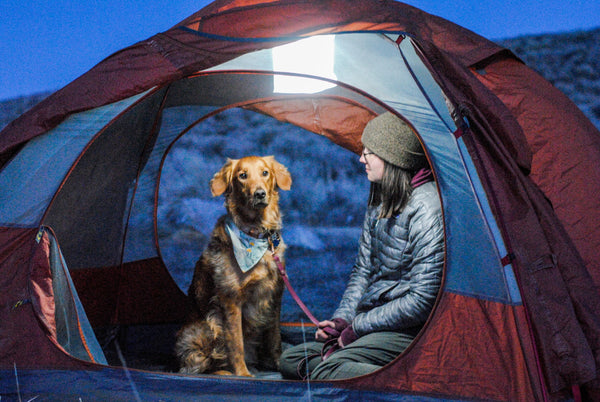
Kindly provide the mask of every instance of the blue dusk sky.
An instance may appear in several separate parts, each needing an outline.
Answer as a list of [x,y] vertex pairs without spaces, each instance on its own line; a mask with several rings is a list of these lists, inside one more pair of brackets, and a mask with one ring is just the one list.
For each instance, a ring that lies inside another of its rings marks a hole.
[[[114,52],[168,29],[206,5],[209,1],[108,0],[100,1],[47,0],[42,1],[4,0],[0,3],[0,13],[3,17],[0,26],[0,100],[60,89]],[[416,7],[454,22],[490,39],[505,39],[523,35],[585,30],[600,26],[600,0],[518,0],[482,0],[478,1],[458,0],[451,1],[435,0],[405,1]]]

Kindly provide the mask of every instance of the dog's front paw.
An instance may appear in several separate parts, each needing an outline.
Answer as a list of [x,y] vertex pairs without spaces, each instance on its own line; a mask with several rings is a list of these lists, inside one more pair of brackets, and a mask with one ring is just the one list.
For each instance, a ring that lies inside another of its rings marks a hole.
[[212,373],[214,375],[229,376],[233,375],[233,373],[229,371],[225,370],[219,370]]
[[235,375],[240,376],[250,377],[254,377],[255,376],[251,374],[247,368],[242,368],[244,369],[236,370]]

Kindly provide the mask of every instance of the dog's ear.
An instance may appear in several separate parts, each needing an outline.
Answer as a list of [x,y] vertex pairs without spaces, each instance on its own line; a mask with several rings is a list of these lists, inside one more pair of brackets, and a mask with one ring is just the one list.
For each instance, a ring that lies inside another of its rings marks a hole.
[[232,178],[234,167],[238,160],[228,159],[225,164],[213,177],[210,182],[210,186],[211,190],[213,196],[218,196],[224,193],[230,186]]
[[275,160],[274,156],[269,156],[264,158],[271,164],[271,168],[274,174],[277,186],[283,190],[290,190],[292,182],[291,174],[290,174],[285,166]]

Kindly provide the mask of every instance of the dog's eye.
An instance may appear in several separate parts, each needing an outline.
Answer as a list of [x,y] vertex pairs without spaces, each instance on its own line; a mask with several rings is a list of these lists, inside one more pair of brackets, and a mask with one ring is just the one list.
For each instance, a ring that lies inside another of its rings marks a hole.
[[267,176],[269,175],[269,171],[267,170],[263,170],[262,175],[266,177]]
[[239,174],[239,178],[241,179],[245,179],[247,178],[247,174],[246,172],[242,172]]

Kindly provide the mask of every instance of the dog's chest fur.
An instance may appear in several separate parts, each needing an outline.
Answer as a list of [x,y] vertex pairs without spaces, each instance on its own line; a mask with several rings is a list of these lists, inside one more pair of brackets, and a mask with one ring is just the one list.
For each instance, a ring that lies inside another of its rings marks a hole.
[[[214,291],[231,297],[242,298],[241,302],[259,299],[270,299],[269,294],[278,292],[281,286],[281,278],[270,251],[266,252],[260,261],[250,270],[245,273],[239,268],[232,249],[231,242],[223,223],[219,223],[213,232],[208,246],[199,262],[199,268],[212,277],[215,286]],[[276,250],[282,259],[285,246],[282,240]]]
[[[263,290],[268,291],[271,287],[267,285],[272,281],[276,281],[278,278],[277,268],[273,259],[268,251],[259,262],[250,270],[244,273],[238,266],[233,253],[229,253],[227,263],[223,265],[216,265],[214,273],[215,277],[215,282],[225,284],[225,287],[230,289],[237,288],[240,293],[248,297],[251,293]],[[237,269],[230,269],[234,267]]]

